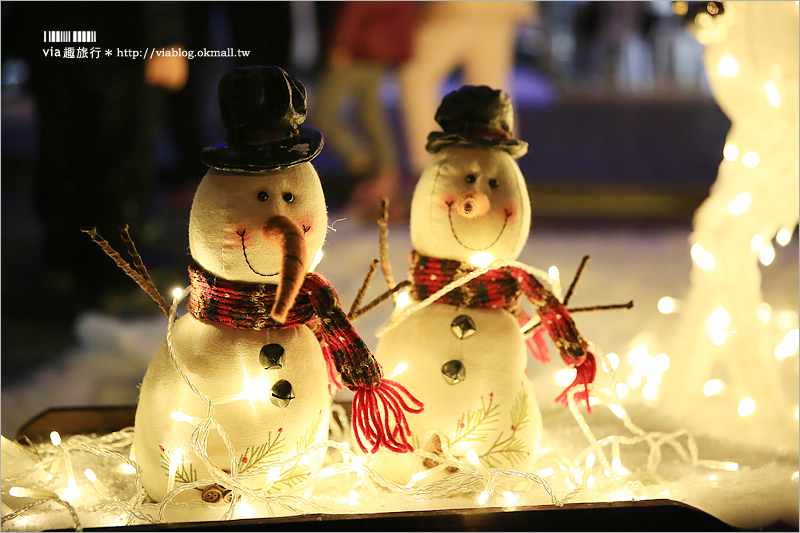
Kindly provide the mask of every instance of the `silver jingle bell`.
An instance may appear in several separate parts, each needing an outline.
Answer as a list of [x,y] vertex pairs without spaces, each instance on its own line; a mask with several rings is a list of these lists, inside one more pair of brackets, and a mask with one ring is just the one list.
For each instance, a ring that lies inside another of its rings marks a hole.
[[457,360],[452,360],[447,362],[442,366],[441,370],[443,377],[448,384],[453,385],[465,380],[466,376],[466,369],[463,363]]
[[274,343],[263,346],[261,349],[259,358],[261,365],[267,370],[275,368],[282,368],[285,352],[284,348],[279,344]]
[[476,331],[476,326],[474,320],[469,315],[463,314],[458,316],[452,321],[450,326],[453,334],[459,339],[463,340],[473,335]]
[[286,380],[280,380],[271,387],[270,398],[271,403],[277,407],[284,408],[288,406],[291,401],[296,397],[293,394],[292,386],[290,382]]

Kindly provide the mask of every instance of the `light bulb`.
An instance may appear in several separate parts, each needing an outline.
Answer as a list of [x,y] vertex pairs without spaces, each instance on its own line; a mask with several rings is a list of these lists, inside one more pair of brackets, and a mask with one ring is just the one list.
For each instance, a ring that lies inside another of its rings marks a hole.
[[709,271],[714,269],[715,261],[712,254],[704,249],[698,242],[690,248],[691,257],[701,269]]
[[553,475],[554,471],[552,467],[547,467],[536,473],[540,477],[547,477]]
[[738,194],[730,204],[728,204],[728,209],[730,213],[736,216],[744,214],[750,207],[752,200],[752,195],[748,192],[745,192]]
[[753,236],[750,242],[750,246],[752,251],[757,252],[761,251],[765,244],[765,240],[763,236],[759,234]]
[[730,144],[726,144],[723,150],[723,155],[726,160],[733,162],[738,158],[738,149],[736,145]]
[[548,270],[548,275],[551,279],[551,280],[555,281],[559,279],[560,275],[559,269],[555,266],[551,266]]
[[59,446],[61,443],[61,438],[60,434],[56,431],[52,431],[50,434],[50,438],[51,442],[54,446]]
[[731,78],[737,75],[739,69],[738,64],[734,58],[729,55],[724,55],[720,60],[718,66],[718,71],[722,76]]
[[766,302],[762,302],[756,309],[756,316],[760,323],[764,326],[770,319],[772,310],[770,305]]
[[556,384],[562,387],[565,387],[571,384],[574,380],[577,374],[577,370],[574,368],[565,368],[567,369],[562,369],[556,372],[555,379]]
[[395,304],[398,309],[402,308],[406,306],[410,303],[410,297],[408,291],[401,291],[397,296]]
[[183,289],[178,287],[177,287],[172,290],[172,292],[173,298],[177,299],[181,298],[183,294]]
[[792,231],[788,229],[784,228],[779,231],[776,236],[776,241],[779,245],[784,246],[788,245],[791,240],[792,235]]
[[479,252],[470,257],[469,262],[477,267],[482,268],[489,266],[495,259],[491,253],[487,252]]
[[475,450],[471,448],[470,448],[467,452],[466,456],[468,461],[473,465],[476,466],[479,464],[479,458]]
[[610,365],[613,370],[617,370],[617,369],[619,365],[619,356],[615,353],[612,352],[605,355],[608,360]]
[[746,397],[739,402],[738,410],[739,416],[745,417],[751,415],[755,410],[755,402],[752,398]]
[[765,245],[762,249],[759,254],[759,260],[764,266],[768,266],[774,261],[775,257],[775,252],[773,247],[769,245]]
[[623,399],[627,396],[628,392],[628,386],[624,383],[617,383],[615,389],[619,399]]
[[779,106],[781,102],[781,98],[776,86],[772,81],[767,81],[763,87],[764,91],[765,91],[768,103],[774,106]]
[[488,500],[489,496],[489,492],[483,491],[480,495],[478,499],[478,504],[481,505],[485,504]]
[[665,296],[660,299],[657,304],[658,311],[664,314],[668,314],[672,313],[675,309],[675,301],[671,297]]
[[723,390],[724,385],[722,381],[718,379],[713,379],[706,382],[703,387],[703,391],[705,395],[710,397],[719,393]]
[[670,365],[670,360],[669,356],[665,353],[658,353],[653,359],[654,369],[661,374],[665,373],[668,369]]
[[760,157],[758,153],[754,151],[749,151],[744,154],[742,158],[742,162],[746,168],[754,168],[758,165],[760,161]]

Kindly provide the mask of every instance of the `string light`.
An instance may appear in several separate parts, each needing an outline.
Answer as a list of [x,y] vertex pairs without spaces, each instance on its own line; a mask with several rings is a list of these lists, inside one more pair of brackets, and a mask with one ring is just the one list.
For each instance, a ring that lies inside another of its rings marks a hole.
[[474,265],[480,268],[484,268],[489,266],[493,261],[494,263],[495,257],[491,253],[483,251],[475,254],[469,258],[469,262]]
[[782,340],[775,348],[774,355],[778,360],[782,360],[788,357],[790,357],[797,353],[800,346],[800,330],[796,329],[789,330]]
[[551,266],[548,270],[548,276],[549,276],[551,280],[555,281],[560,279],[560,274],[559,269],[555,266]]
[[410,296],[408,291],[402,291],[397,294],[397,298],[395,304],[397,309],[401,309],[407,306],[410,302]]
[[729,336],[728,329],[730,325],[731,321],[729,313],[725,308],[720,306],[715,309],[709,317],[706,324],[706,330],[714,344],[720,346],[726,341]]
[[731,78],[736,76],[739,69],[737,61],[733,57],[729,55],[724,55],[720,60],[718,66],[718,71],[722,76]]
[[167,494],[173,491],[175,483],[175,477],[179,466],[182,462],[183,454],[183,450],[177,447],[173,452],[170,458],[168,468],[168,475]]
[[704,384],[703,389],[704,394],[709,397],[718,394],[723,390],[724,386],[723,382],[718,379],[711,379]]
[[178,299],[182,297],[183,295],[183,289],[179,287],[175,287],[172,291],[173,298]]
[[754,412],[756,406],[755,402],[752,398],[746,397],[740,401],[738,408],[738,414],[742,417],[748,416]]
[[736,145],[729,143],[727,143],[724,147],[723,151],[723,155],[725,159],[731,162],[735,162],[738,157],[738,149]]
[[759,234],[753,236],[750,242],[751,251],[758,252],[763,249],[765,244],[765,240],[763,236]]
[[577,370],[573,368],[564,368],[556,372],[555,377],[555,383],[561,387],[565,387],[571,384],[574,380],[577,374]]
[[760,323],[764,325],[770,321],[772,310],[770,305],[766,302],[762,302],[756,309],[756,316]]
[[763,89],[766,94],[768,103],[776,107],[780,105],[781,101],[780,95],[776,86],[772,81],[767,81],[764,85]]
[[659,312],[663,314],[672,314],[675,310],[675,301],[672,297],[665,296],[658,300],[657,307]]
[[758,165],[760,161],[760,157],[758,153],[754,151],[747,151],[742,157],[742,162],[746,168],[754,168]]
[[779,245],[784,246],[788,245],[790,242],[792,237],[792,233],[789,229],[783,228],[777,233],[776,237],[776,241]]
[[768,266],[774,261],[775,257],[775,251],[773,247],[766,243],[759,253],[759,260],[763,265]]
[[714,270],[715,262],[713,255],[702,247],[698,242],[691,247],[690,252],[691,256],[699,268],[707,271]]
[[750,207],[752,200],[752,195],[748,192],[742,192],[737,195],[732,202],[728,204],[728,209],[730,213],[736,216],[744,214]]
[[624,399],[628,394],[628,390],[629,392],[628,386],[624,383],[617,383],[615,387],[615,390],[619,399]]
[[503,497],[506,503],[510,506],[516,506],[520,498],[519,494],[514,493],[509,491],[504,491]]
[[783,330],[787,330],[793,327],[797,322],[797,313],[790,311],[781,311],[777,317],[777,321],[779,328]]

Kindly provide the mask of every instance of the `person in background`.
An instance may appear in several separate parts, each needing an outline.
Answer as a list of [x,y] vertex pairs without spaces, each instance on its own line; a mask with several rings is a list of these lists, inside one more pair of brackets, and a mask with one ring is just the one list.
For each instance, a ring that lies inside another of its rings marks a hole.
[[[395,209],[400,207],[401,171],[396,150],[396,142],[380,91],[386,75],[409,59],[411,55],[411,45],[417,19],[418,3],[399,1],[371,2],[342,2],[331,37],[326,68],[323,74],[315,112],[319,127],[325,134],[327,144],[344,159],[348,177],[356,182],[347,210],[365,220],[373,220],[378,214],[381,196],[389,197]],[[342,118],[344,105],[349,97],[354,99],[362,131],[356,134],[353,123]]]
[[511,1],[425,1],[413,47],[413,56],[400,71],[401,98],[408,147],[413,173],[419,174],[430,156],[425,149],[428,132],[439,129],[434,120],[444,81],[459,66],[463,72],[462,83],[468,85],[485,85],[512,93],[510,86],[517,27],[536,15],[535,3]]
[[[183,25],[176,3],[172,2],[14,2],[3,21],[3,47],[30,64],[30,88],[35,100],[38,130],[37,171],[34,187],[35,205],[41,224],[44,280],[35,290],[42,290],[38,313],[42,321],[71,323],[80,312],[90,309],[112,310],[113,302],[141,292],[80,229],[96,226],[101,234],[115,240],[119,226],[129,223],[134,239],[147,218],[156,184],[155,149],[161,114],[161,90],[178,91],[186,82],[189,66],[186,57],[154,55],[148,59],[125,56],[126,51],[180,48],[184,38]],[[66,43],[41,42],[46,31],[92,30],[96,32],[96,42]],[[44,54],[52,48],[60,53]]]

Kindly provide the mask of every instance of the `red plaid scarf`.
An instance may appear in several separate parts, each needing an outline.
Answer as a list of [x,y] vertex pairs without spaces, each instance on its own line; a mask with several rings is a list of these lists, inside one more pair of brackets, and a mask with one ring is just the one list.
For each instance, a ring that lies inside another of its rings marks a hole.
[[[284,325],[269,317],[277,290],[277,285],[234,282],[217,277],[194,264],[189,269],[192,290],[187,308],[196,319],[213,321],[233,328],[255,330],[288,328],[303,325],[309,326],[318,338],[328,366],[329,377],[341,389],[335,374],[354,393],[352,418],[357,442],[364,452],[374,453],[382,446],[399,453],[414,451],[407,438],[410,433],[404,411],[418,413],[423,410],[422,404],[397,382],[382,378],[382,369],[345,315],[333,286],[319,273],[309,272]],[[368,447],[361,440],[366,440]]]
[[[577,369],[576,379],[555,401],[567,404],[569,390],[582,385],[585,389],[576,393],[575,399],[587,401],[587,409],[592,412],[588,402],[588,385],[595,380],[596,364],[594,356],[572,320],[565,306],[531,274],[521,268],[506,266],[491,270],[441,296],[436,302],[451,305],[476,308],[501,308],[513,313],[522,325],[530,319],[521,308],[520,299],[524,295],[540,315],[542,326],[528,345],[535,358],[543,362],[549,362],[546,345],[542,336],[545,331],[549,335],[565,363]],[[411,251],[409,276],[413,283],[411,295],[418,301],[422,301],[447,285],[477,268],[469,263],[420,255],[417,251]]]

